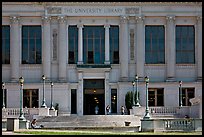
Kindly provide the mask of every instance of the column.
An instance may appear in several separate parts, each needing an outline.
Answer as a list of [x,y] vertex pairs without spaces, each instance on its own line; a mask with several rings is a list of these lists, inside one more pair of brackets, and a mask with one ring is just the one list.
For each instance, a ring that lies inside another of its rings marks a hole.
[[167,59],[167,80],[165,81],[175,81],[175,66],[176,62],[175,64],[176,57],[175,52],[176,54],[175,45],[175,26],[174,21],[175,23],[175,17],[173,16],[167,16],[166,18],[167,22],[166,29],[166,45],[167,57],[166,55]]
[[145,56],[145,45],[144,41],[145,43],[144,34],[145,36],[144,29],[144,17],[142,16],[138,16],[134,19],[136,19],[136,75],[138,75],[139,80],[144,80],[144,72]]
[[78,63],[76,64],[83,64],[83,34],[82,30],[83,28],[83,24],[79,24],[77,25],[78,29]]
[[46,76],[46,80],[50,81],[48,80],[50,80],[51,68],[51,57],[50,55],[51,51],[50,44],[51,46],[50,36],[51,34],[50,29],[50,25],[51,17],[46,16],[42,17],[43,25],[43,41],[42,56],[43,70],[43,74],[41,74]]
[[197,39],[196,37],[197,43],[196,41],[197,45],[197,79],[198,81],[202,81],[202,16],[198,16],[197,19],[197,35],[196,33]]
[[110,26],[111,25],[107,24],[103,27],[105,27],[105,60],[104,64],[110,64],[110,51],[109,38],[109,30]]
[[66,33],[67,35],[66,21],[66,17],[62,16],[60,16],[59,18],[58,16],[59,34],[58,32],[59,36],[59,55],[58,53],[59,57],[59,61],[58,76],[60,82],[65,82],[66,80],[66,75],[67,77],[66,70],[66,59],[68,58],[67,53],[67,46],[66,42],[68,37],[67,37]]
[[111,93],[109,87],[109,73],[111,72],[107,71],[105,73],[105,104],[104,111],[106,115],[106,109],[105,109],[107,105],[110,105],[111,107]]
[[126,16],[121,16],[120,18],[120,22],[119,39],[119,51],[120,67],[120,73],[121,81],[127,81],[128,79],[128,55],[129,57],[128,50],[129,46],[128,37],[128,17]]
[[78,83],[77,98],[77,114],[80,116],[84,115],[83,114],[83,72],[78,72]]
[[11,74],[11,82],[18,82],[19,76],[20,63],[20,59],[21,55],[20,55],[22,50],[19,49],[21,49],[20,42],[20,31],[19,24],[20,18],[15,16],[11,17],[10,18],[11,25],[10,34],[10,42],[11,40],[10,47],[10,52]]

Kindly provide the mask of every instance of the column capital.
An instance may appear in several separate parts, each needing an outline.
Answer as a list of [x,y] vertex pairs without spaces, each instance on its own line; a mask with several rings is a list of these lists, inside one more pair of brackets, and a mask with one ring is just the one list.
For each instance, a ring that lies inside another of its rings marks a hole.
[[51,17],[49,16],[43,16],[42,19],[43,23],[50,23],[51,19]]
[[198,23],[202,23],[202,16],[197,16],[196,18]]
[[110,24],[104,24],[104,28],[110,28]]
[[144,16],[136,16],[135,19],[137,23],[143,23],[143,22],[145,18]]
[[14,24],[18,24],[20,21],[20,17],[16,16],[11,16],[10,18],[10,22]]
[[83,24],[77,24],[77,28],[83,28]]
[[66,23],[66,21],[67,17],[65,16],[58,16],[58,18],[57,18],[59,22],[60,23]]
[[169,22],[174,22],[175,20],[175,16],[166,16],[166,20]]
[[127,16],[120,16],[120,23],[127,23],[127,22],[129,19],[129,17]]

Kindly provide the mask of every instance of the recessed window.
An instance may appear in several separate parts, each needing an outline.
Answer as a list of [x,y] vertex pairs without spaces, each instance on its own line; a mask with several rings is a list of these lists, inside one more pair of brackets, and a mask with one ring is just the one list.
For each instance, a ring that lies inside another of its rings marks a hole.
[[195,62],[195,31],[194,26],[190,25],[186,26],[187,25],[177,25],[176,28],[176,64],[194,64]]
[[161,25],[157,26],[152,26],[148,25],[146,26],[145,27],[145,63],[148,64],[164,64],[165,62],[165,31],[164,26]]
[[68,31],[68,39],[69,53],[68,60],[69,64],[76,64],[78,59],[78,29],[76,25],[74,26],[69,26]]
[[10,26],[2,26],[2,64],[10,64]]
[[84,64],[104,64],[105,56],[105,31],[104,26],[84,26],[83,31],[83,54]]
[[22,64],[41,64],[42,60],[42,37],[41,26],[23,26],[22,29]]

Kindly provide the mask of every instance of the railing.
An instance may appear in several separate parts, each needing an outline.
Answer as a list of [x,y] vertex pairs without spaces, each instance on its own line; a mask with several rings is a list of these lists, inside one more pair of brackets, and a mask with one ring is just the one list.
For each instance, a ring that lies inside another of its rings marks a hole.
[[195,130],[195,120],[193,119],[167,119],[166,121],[165,119],[165,123],[164,126],[165,130],[178,130],[176,131],[181,130],[189,130],[187,131]]
[[[49,110],[49,108],[23,108],[23,112],[24,116],[27,120],[32,120],[34,115],[39,116],[56,116],[57,114],[57,110]],[[2,108],[2,119],[13,118],[19,118],[20,114],[20,108]]]
[[[18,118],[20,115],[20,109],[18,108],[5,108],[3,109],[2,110],[2,118]],[[23,108],[23,111],[24,117],[28,118],[33,115],[40,113],[39,112],[38,108]]]
[[177,114],[178,112],[179,107],[149,107],[150,112],[149,110],[149,112],[153,114]]

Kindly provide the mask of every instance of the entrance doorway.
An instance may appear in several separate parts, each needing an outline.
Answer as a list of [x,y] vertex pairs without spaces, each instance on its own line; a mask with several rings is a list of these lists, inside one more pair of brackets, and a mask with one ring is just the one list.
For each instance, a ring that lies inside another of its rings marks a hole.
[[104,79],[85,79],[84,82],[84,111],[84,115],[104,115],[105,113],[104,109],[105,107],[105,96],[104,91],[105,93]]

